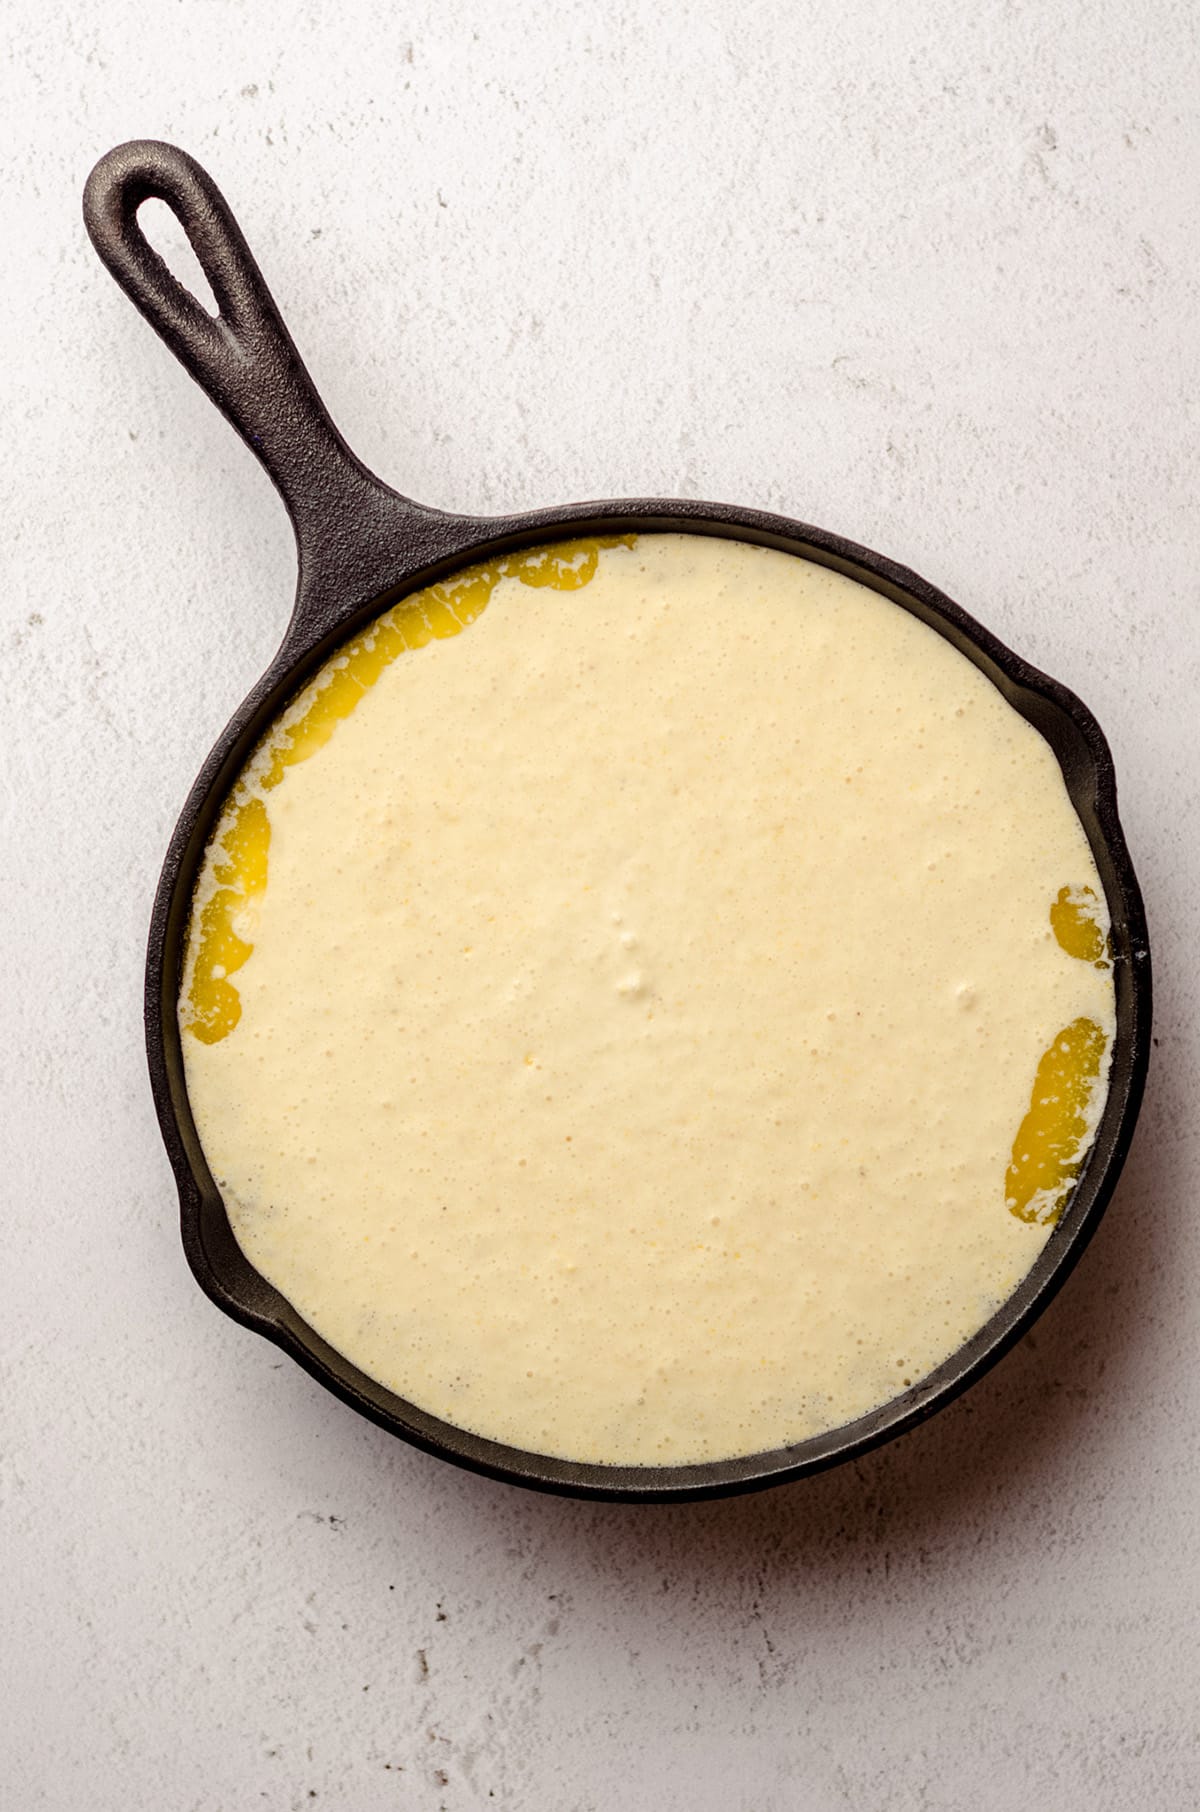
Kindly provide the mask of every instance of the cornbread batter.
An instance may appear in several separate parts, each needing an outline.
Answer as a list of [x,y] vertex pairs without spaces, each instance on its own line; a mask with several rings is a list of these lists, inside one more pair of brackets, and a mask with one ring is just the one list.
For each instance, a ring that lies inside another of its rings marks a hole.
[[189,1095],[205,1153],[246,1256],[329,1342],[375,1379],[437,1416],[518,1447],[587,1462],[673,1465],[772,1449],[853,1419],[927,1373],[978,1329],[1024,1275],[1049,1236],[1093,1135],[1106,1090],[1115,1008],[1101,883],[1051,749],[975,666],[913,616],[853,581],[790,555],[702,535],[650,535],[512,554],[406,600],[334,657],[266,737],[228,801],[196,890],[180,1008]]

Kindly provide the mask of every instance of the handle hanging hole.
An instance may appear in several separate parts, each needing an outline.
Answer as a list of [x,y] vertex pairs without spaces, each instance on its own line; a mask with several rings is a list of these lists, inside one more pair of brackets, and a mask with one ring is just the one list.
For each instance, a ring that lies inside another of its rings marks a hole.
[[[362,603],[395,584],[406,560],[427,552],[441,513],[426,511],[381,483],[357,460],[328,416],[233,214],[210,175],[178,146],[142,139],[117,146],[98,161],[84,186],[83,209],[86,228],[102,261],[164,341],[235,427],[270,475],[286,502],[299,547],[298,622],[328,625],[330,609]],[[150,245],[147,226],[162,250]]]
[[177,214],[165,201],[152,197],[143,202],[137,210],[138,225],[151,247],[162,259],[175,279],[211,317],[218,318],[220,309],[208,280]]

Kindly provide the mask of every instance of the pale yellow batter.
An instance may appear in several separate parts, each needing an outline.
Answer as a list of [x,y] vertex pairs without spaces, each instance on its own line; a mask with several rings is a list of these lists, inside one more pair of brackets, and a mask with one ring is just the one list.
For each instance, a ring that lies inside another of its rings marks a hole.
[[703,536],[653,535],[511,556],[405,602],[333,660],[270,735],[231,797],[197,891],[181,1005],[188,1090],[205,1151],[245,1254],[335,1347],[401,1396],[450,1421],[528,1450],[602,1463],[676,1464],[771,1449],[853,1419],[936,1367],[1010,1294],[1048,1237],[1093,1133],[1105,1090],[1115,1010],[1100,881],[1050,748],[972,664],[910,614],[850,580],[785,554]]

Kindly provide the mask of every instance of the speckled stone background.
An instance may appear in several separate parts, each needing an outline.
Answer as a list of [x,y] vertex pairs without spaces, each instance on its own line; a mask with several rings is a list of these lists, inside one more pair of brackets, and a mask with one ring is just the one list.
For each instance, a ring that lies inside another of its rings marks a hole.
[[[3,701],[2,1542],[0,1805],[15,1812],[243,1812],[252,1807],[424,1812],[496,1805],[536,1812],[1191,1811],[1200,1801],[1200,1436],[1197,685],[1200,680],[1200,28],[1187,1],[685,0],[250,4],[248,0],[84,0],[68,9],[10,0],[3,65]],[[338,421],[369,464],[427,501],[476,511],[633,491],[745,500],[820,522],[913,564],[1089,701],[1112,739],[1157,952],[1158,1043],[1139,1139],[1108,1220],[1064,1296],[1002,1367],[933,1424],[852,1469],[752,1500],[687,1508],[586,1508],[479,1482],[370,1429],[203,1298],[186,1272],[145,1076],[138,1012],[147,908],[172,818],[213,736],[281,636],[293,578],[288,524],[264,476],[100,269],[79,226],[79,188],[101,150],[136,135],[169,136],[201,157],[228,193]]]

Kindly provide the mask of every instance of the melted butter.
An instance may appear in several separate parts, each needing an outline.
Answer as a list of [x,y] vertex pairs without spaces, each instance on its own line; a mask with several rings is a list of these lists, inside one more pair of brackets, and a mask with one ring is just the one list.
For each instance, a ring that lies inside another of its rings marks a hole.
[[1107,929],[1101,921],[1101,906],[1096,891],[1088,886],[1063,886],[1050,909],[1051,925],[1058,943],[1068,954],[1101,968],[1109,967],[1110,950]]
[[[1035,1076],[1030,1105],[1017,1132],[1006,1177],[1006,1201],[1011,1212],[1024,1221],[1055,1225],[1068,1201],[1094,1134],[1102,1099],[1100,1084],[1109,1040],[1095,1021],[1081,1017],[1060,1031],[1042,1055]],[[1110,969],[1110,941],[1100,899],[1094,887],[1063,885],[1050,908],[1050,923],[1058,944],[1067,954],[1104,972]]]
[[181,1027],[206,1045],[218,1042],[233,1030],[241,1018],[240,992],[228,978],[243,967],[252,953],[253,908],[266,889],[271,828],[262,793],[278,786],[288,769],[309,759],[328,742],[340,722],[350,716],[366,693],[398,655],[459,634],[478,618],[502,579],[515,579],[525,586],[571,591],[587,585],[594,576],[602,549],[633,545],[633,536],[582,539],[509,555],[476,567],[400,602],[347,645],[260,746],[246,779],[236,788],[218,823],[208,864],[216,886],[207,890],[200,905],[183,997]]
[[270,824],[265,801],[254,793],[230,803],[222,818],[215,846],[221,856],[210,855],[211,874],[216,885],[197,910],[190,969],[191,977],[184,998],[181,1020],[183,1028],[205,1043],[215,1043],[234,1029],[241,1016],[240,995],[228,977],[242,968],[254,950],[247,935],[251,911],[267,887]]
[[619,544],[573,543],[478,567],[397,606],[335,656],[262,742],[224,811],[196,892],[180,1006],[189,1096],[207,1157],[246,1256],[335,1347],[398,1394],[453,1422],[530,1450],[613,1464],[672,1464],[769,1449],[851,1420],[929,1372],[983,1324],[1031,1266],[1080,1171],[1104,1102],[1115,1009],[1099,878],[1051,750],[973,665],[908,613],[839,575],[777,552],[698,537],[654,534]]
[[1021,1220],[1051,1225],[1058,1220],[1072,1190],[1097,1122],[1094,1104],[1108,1042],[1105,1034],[1093,1020],[1080,1017],[1061,1031],[1041,1057],[1034,1082],[1030,1107],[1017,1134],[1006,1178],[1006,1197],[1009,1210]]

